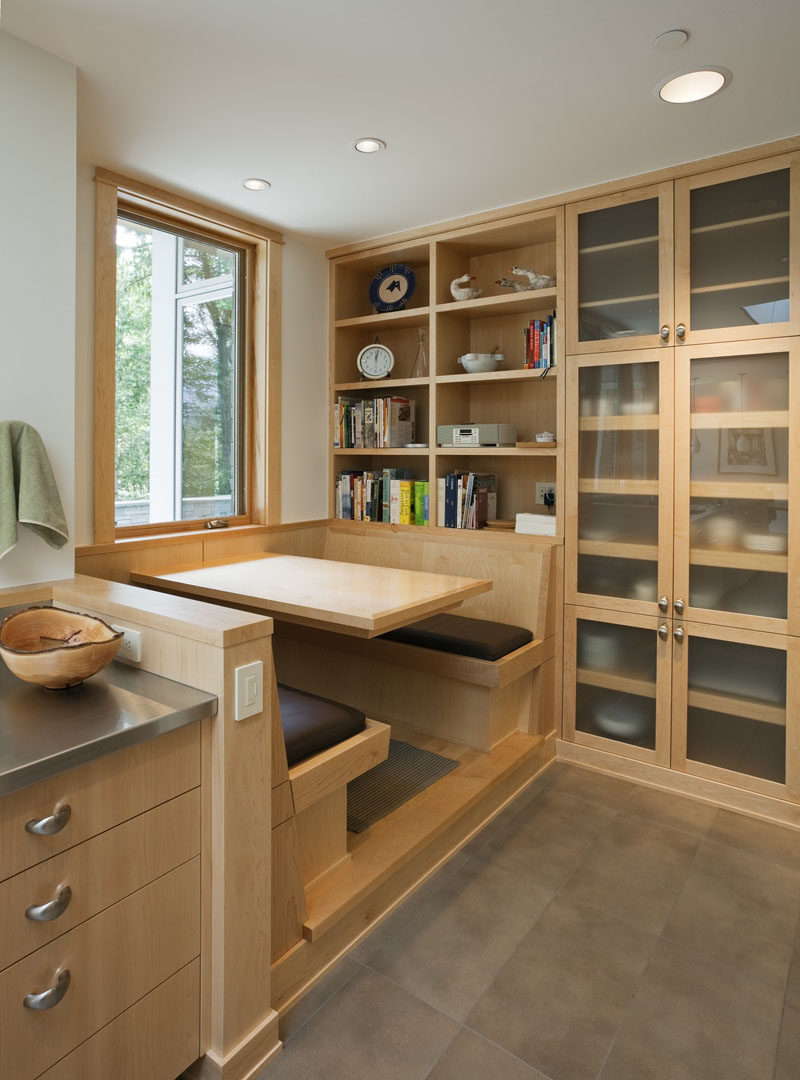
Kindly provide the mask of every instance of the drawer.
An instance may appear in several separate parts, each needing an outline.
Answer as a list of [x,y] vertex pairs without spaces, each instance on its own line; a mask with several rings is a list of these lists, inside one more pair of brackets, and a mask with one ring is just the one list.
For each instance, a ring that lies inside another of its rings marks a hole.
[[[195,723],[101,758],[17,792],[4,796],[0,801],[0,881],[180,794],[200,784],[200,725]],[[24,828],[27,822],[48,817],[63,803],[70,806],[69,821],[54,835],[33,835]]]
[[[200,789],[196,788],[0,883],[0,971],[196,855],[200,853]],[[62,912],[48,921],[26,917],[27,908],[57,899],[66,886],[69,890],[68,901]]]
[[[148,885],[0,973],[0,1039],[3,1067],[14,1080],[32,1080],[200,954],[200,857],[194,859]],[[69,970],[69,986],[61,1000],[50,1009],[36,1012],[22,1006],[27,994],[43,992],[54,984],[57,973]]]
[[38,1080],[172,1080],[199,1057],[199,1019],[200,961],[196,959],[126,1011],[43,1074]]

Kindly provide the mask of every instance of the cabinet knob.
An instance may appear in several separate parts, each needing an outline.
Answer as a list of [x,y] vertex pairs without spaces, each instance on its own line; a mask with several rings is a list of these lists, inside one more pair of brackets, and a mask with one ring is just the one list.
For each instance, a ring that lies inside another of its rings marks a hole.
[[685,634],[683,627],[680,626],[675,628],[673,632],[674,639],[679,645],[683,642]]
[[674,602],[674,610],[678,615],[682,615],[684,611],[684,601],[682,597],[678,597]]
[[34,992],[27,994],[23,1000],[23,1006],[28,1009],[36,1011],[48,1010],[54,1007],[62,1000],[70,986],[70,973],[68,969],[64,969],[57,974],[54,984],[46,990],[38,993]]
[[71,814],[71,807],[67,804],[58,805],[53,814],[40,819],[30,819],[25,826],[26,831],[34,835],[45,836],[53,835],[61,831],[69,821]]
[[668,627],[664,624],[660,625],[657,631],[659,637],[662,641],[666,641],[668,639],[669,633]]
[[661,338],[665,342],[669,340],[670,330],[669,325],[665,324],[660,327],[659,333]]
[[678,323],[676,326],[676,336],[681,340],[685,338],[686,332],[686,326],[682,323]]
[[25,914],[27,918],[33,921],[46,922],[52,921],[60,917],[68,907],[73,893],[69,884],[60,888],[56,897],[43,903],[29,906],[26,910]]
[[658,601],[658,607],[660,612],[664,614],[668,613],[669,607],[669,598],[666,596],[661,596]]

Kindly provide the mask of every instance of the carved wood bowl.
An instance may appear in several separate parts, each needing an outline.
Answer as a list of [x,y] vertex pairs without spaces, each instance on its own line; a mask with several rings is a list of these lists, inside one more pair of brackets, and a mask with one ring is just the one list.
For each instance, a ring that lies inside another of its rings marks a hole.
[[34,607],[11,614],[0,623],[0,654],[11,672],[22,680],[52,689],[59,689],[75,686],[98,672],[112,660],[119,649],[123,634],[115,631],[100,618],[51,607]]

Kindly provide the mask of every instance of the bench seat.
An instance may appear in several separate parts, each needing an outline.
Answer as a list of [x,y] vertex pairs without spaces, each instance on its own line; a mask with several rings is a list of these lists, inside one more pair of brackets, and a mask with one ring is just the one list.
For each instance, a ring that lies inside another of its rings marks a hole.
[[363,731],[366,725],[365,714],[359,710],[324,697],[303,692],[279,683],[278,692],[281,721],[286,749],[287,763],[290,768],[301,760],[342,742]]
[[461,655],[492,662],[520,649],[533,641],[533,633],[525,628],[498,622],[447,613],[443,613],[381,635],[382,639],[408,645]]

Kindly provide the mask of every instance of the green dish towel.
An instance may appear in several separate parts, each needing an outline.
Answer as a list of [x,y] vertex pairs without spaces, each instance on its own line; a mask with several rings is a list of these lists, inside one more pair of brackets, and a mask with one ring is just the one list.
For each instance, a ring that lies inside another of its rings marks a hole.
[[1,421],[0,426],[0,559],[17,544],[17,523],[25,524],[52,546],[60,549],[70,537],[58,490],[43,442],[38,432],[29,424],[18,421]]

